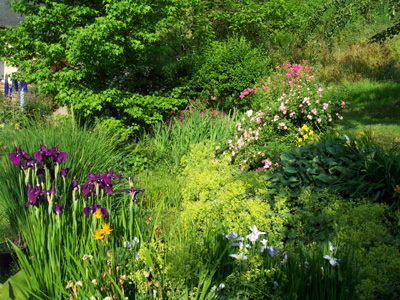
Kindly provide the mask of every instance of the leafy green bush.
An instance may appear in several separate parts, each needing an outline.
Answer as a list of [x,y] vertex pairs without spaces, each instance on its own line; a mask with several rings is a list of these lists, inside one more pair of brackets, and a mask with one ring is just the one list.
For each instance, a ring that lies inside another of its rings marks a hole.
[[197,71],[194,73],[190,83],[195,92],[191,96],[196,98],[200,97],[204,101],[208,102],[211,107],[223,107],[226,111],[235,108],[247,110],[251,108],[251,103],[239,98],[239,92],[248,86],[254,84],[255,81],[268,73],[269,57],[259,48],[253,48],[251,44],[245,38],[231,37],[227,41],[219,42],[213,42],[204,51],[203,57],[196,62]]
[[[286,234],[285,225],[288,219],[289,211],[286,204],[287,198],[283,195],[270,202],[267,192],[260,177],[254,173],[242,173],[225,159],[217,161],[213,158],[212,149],[201,143],[193,146],[190,153],[182,159],[183,169],[182,175],[183,185],[181,192],[182,202],[181,226],[187,227],[194,223],[200,228],[207,225],[214,226],[222,222],[228,231],[233,230],[237,231],[255,225],[266,230],[277,241],[283,240]],[[215,220],[209,224],[207,220]]]

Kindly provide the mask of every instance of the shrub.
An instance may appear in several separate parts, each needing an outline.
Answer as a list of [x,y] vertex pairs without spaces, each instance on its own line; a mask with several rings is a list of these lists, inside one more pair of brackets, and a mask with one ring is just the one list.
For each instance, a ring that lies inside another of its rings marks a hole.
[[[270,202],[258,174],[252,173],[243,173],[228,164],[226,159],[216,161],[212,156],[212,150],[203,144],[193,146],[189,155],[182,159],[183,167],[182,178],[184,182],[182,190],[182,206],[183,210],[181,216],[182,221],[181,226],[189,226],[194,222],[200,229],[208,224],[213,227],[222,222],[228,231],[234,230],[236,231],[254,225],[260,228],[265,228],[275,241],[283,240],[286,233],[284,226],[287,222],[289,211],[286,204],[287,198],[283,195]],[[205,222],[212,219],[211,223]]]
[[278,154],[294,145],[295,141],[302,142],[307,139],[313,139],[314,131],[321,133],[331,127],[335,118],[342,119],[339,111],[345,107],[346,101],[324,99],[322,86],[313,82],[313,68],[308,66],[308,61],[305,66],[288,63],[283,64],[281,69],[286,72],[280,73],[281,67],[276,67],[279,71],[274,78],[262,83],[261,87],[248,88],[241,93],[240,98],[255,97],[256,107],[264,107],[255,113],[251,110],[247,111],[236,125],[236,131],[233,138],[228,141],[228,145],[220,149],[219,153],[228,151],[232,154],[231,160],[239,165],[242,170],[248,169],[267,170],[278,165]]
[[211,107],[223,107],[226,111],[235,108],[246,110],[251,108],[251,102],[238,98],[237,94],[247,86],[252,85],[254,81],[266,75],[269,59],[263,51],[259,48],[252,48],[251,43],[242,38],[234,37],[222,42],[214,42],[204,50],[203,58],[197,61],[197,70],[193,75],[190,84],[196,92],[190,96],[200,98],[204,101],[208,102]]

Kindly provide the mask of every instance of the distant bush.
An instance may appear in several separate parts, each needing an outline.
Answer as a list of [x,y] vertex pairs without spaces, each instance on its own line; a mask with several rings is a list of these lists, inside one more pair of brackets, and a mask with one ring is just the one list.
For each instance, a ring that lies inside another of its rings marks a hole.
[[194,73],[190,83],[194,92],[191,96],[202,100],[208,102],[211,107],[222,107],[227,110],[235,108],[246,110],[251,108],[251,103],[238,97],[240,92],[249,85],[253,85],[255,81],[266,75],[270,60],[265,52],[260,48],[253,48],[251,44],[244,37],[240,38],[234,37],[226,41],[220,42],[216,41],[207,46],[202,56],[196,63],[197,71]]

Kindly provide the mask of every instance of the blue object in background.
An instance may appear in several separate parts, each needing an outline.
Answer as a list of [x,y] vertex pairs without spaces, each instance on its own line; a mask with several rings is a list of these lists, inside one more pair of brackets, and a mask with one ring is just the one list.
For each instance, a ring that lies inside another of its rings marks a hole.
[[9,92],[9,87],[8,80],[7,76],[5,76],[4,91],[4,97],[7,97]]

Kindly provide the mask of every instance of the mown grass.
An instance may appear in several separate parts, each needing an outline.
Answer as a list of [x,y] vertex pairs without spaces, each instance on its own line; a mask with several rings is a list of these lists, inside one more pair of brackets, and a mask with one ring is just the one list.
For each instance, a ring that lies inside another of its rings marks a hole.
[[400,143],[400,84],[392,81],[386,81],[376,82],[365,79],[339,87],[339,91],[331,92],[334,98],[336,93],[344,93],[348,100],[346,108],[343,112],[343,121],[338,123],[337,130],[350,136],[355,136],[366,129],[371,132],[373,138],[385,148],[388,149],[395,143]]

